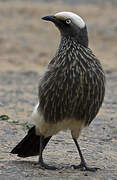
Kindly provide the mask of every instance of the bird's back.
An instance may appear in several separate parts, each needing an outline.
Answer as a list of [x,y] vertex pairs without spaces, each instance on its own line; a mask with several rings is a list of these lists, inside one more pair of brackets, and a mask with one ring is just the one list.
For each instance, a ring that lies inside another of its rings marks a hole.
[[85,125],[89,125],[90,123],[97,114],[104,98],[105,88],[105,76],[99,60],[93,55],[91,50],[79,44],[72,38],[66,38],[64,37],[61,42],[60,46],[55,56],[49,64],[47,69],[43,76],[41,77],[39,87],[39,99],[40,103],[39,107],[44,116],[46,122],[54,122],[61,121],[65,119],[73,118],[77,120],[81,120],[85,121]]

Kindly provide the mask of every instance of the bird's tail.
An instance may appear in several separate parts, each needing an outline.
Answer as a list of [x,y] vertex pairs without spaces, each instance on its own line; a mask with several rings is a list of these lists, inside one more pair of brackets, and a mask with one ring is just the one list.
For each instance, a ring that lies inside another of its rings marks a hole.
[[[13,154],[17,154],[17,156],[25,158],[26,157],[39,155],[40,151],[40,136],[37,136],[35,133],[35,126],[33,126],[28,132],[28,134],[16,145],[11,152]],[[49,141],[51,137],[52,136],[46,138],[44,139],[43,150]]]

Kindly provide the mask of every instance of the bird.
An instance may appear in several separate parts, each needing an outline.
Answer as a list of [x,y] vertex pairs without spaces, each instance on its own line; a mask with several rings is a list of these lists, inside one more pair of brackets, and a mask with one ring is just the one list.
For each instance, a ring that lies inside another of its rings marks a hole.
[[61,12],[57,12],[56,14],[42,17],[42,20],[48,21],[52,22],[56,26],[60,33],[60,43],[54,57],[52,59],[48,64],[44,72],[41,76],[39,81],[38,92],[38,102],[34,109],[31,117],[34,123],[34,127],[30,128],[27,134],[13,149],[11,153],[23,158],[33,156],[40,156],[38,161],[40,168],[54,170],[56,169],[56,167],[49,165],[44,162],[43,156],[43,152],[48,143],[54,134],[55,136],[59,131],[70,130],[73,141],[75,144],[80,157],[80,164],[76,165],[73,165],[74,169],[77,169],[89,171],[95,171],[99,168],[88,166],[80,148],[79,144],[77,140],[81,133],[82,129],[90,125],[98,113],[101,106],[103,102],[105,94],[105,74],[102,66],[99,59],[93,54],[92,50],[88,47],[89,45],[87,26],[82,17],[72,12],[65,11]]

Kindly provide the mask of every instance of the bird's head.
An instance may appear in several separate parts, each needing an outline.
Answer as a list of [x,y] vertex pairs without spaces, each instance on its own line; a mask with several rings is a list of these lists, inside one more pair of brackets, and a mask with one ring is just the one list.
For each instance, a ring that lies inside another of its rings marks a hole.
[[85,46],[86,48],[88,45],[88,35],[86,25],[84,21],[81,17],[74,13],[70,12],[59,12],[54,15],[48,16],[43,17],[42,19],[44,20],[53,22],[57,27],[59,30],[62,36],[66,37],[70,37],[68,36],[75,38],[78,42],[79,43]]

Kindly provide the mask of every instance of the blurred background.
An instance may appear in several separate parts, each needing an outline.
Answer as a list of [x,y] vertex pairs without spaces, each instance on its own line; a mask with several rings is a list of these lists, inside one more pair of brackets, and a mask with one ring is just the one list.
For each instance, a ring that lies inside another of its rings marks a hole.
[[[106,155],[98,153],[98,144],[95,143],[95,148],[97,148],[97,157],[101,157],[104,162],[101,166],[108,167],[112,167],[117,169],[116,162],[117,152],[114,148],[117,143],[113,138],[117,139],[117,124],[116,120],[117,114],[117,0],[0,0],[0,115],[8,115],[12,120],[17,120],[17,124],[12,124],[13,121],[3,121],[1,118],[1,130],[0,128],[1,136],[0,140],[1,144],[1,155],[0,159],[5,159],[6,157],[5,151],[10,151],[11,146],[15,145],[17,140],[22,138],[25,133],[22,129],[21,123],[27,122],[30,118],[33,108],[37,101],[38,91],[38,81],[40,76],[43,72],[45,67],[54,55],[59,44],[60,38],[59,33],[55,26],[51,23],[41,20],[41,17],[63,11],[71,11],[81,16],[87,24],[89,36],[89,46],[93,51],[93,52],[100,60],[105,70],[107,81],[106,96],[101,110],[97,118],[102,121],[94,121],[91,126],[90,133],[87,137],[92,141],[90,138],[93,137],[104,143],[104,141],[97,138],[107,139],[111,137],[110,141],[105,141],[106,143],[104,151]],[[93,152],[93,148],[89,148],[89,157]],[[93,135],[95,131],[97,135]],[[92,143],[92,147],[94,147],[93,141]],[[100,159],[98,162],[100,167]],[[100,131],[101,127],[104,130]],[[64,157],[60,153],[60,156]]]
[[116,50],[117,35],[116,37],[117,29],[117,10],[116,6],[117,4],[117,0],[62,0],[52,0],[4,0],[0,0],[0,62],[1,64],[0,68],[8,70],[31,70],[41,72],[43,71],[43,66],[45,66],[55,53],[57,47],[59,42],[59,35],[58,31],[54,26],[54,25],[47,22],[42,21],[41,18],[42,17],[49,14],[53,14],[60,11],[72,11],[78,14],[83,18],[86,23],[88,27],[89,37],[89,46],[94,50],[95,54],[99,57],[106,67],[114,65],[111,63],[116,63],[115,59],[116,55]]

